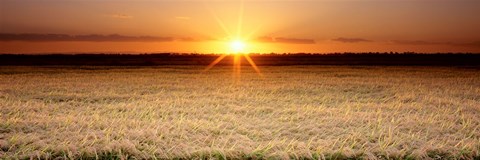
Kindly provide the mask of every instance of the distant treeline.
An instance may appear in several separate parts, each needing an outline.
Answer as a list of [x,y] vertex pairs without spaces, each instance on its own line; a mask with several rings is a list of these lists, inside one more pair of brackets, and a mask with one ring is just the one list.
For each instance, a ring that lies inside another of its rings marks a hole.
[[[315,54],[299,53],[291,54],[249,54],[256,64],[261,66],[270,65],[409,65],[432,66],[480,66],[480,54],[468,53],[440,53],[436,54],[406,53],[347,53]],[[82,65],[105,66],[145,66],[168,65],[207,65],[222,55],[215,54],[189,54],[167,53],[152,53],[150,54],[41,54],[37,55],[27,54],[0,54],[0,65],[6,66],[11,65],[15,66],[24,65],[28,66],[37,65]],[[233,60],[232,55],[229,55],[216,65],[232,65]],[[248,65],[248,62],[243,57],[242,65]]]

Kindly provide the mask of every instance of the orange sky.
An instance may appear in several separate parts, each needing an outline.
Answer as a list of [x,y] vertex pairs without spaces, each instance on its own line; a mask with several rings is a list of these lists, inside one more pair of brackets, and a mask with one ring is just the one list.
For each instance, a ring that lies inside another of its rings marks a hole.
[[240,39],[246,42],[245,52],[269,53],[274,52],[377,52],[392,51],[403,52],[407,51],[424,52],[480,52],[480,8],[480,1],[475,0],[269,0],[117,0],[82,1],[78,0],[1,0],[0,5],[0,53],[89,52],[177,52],[222,53],[231,52],[229,41]]

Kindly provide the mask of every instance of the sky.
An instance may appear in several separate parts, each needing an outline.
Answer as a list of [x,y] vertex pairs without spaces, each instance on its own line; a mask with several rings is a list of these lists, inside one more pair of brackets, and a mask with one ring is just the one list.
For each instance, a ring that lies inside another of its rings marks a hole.
[[240,41],[245,44],[241,52],[252,53],[296,53],[301,52],[316,53],[351,52],[480,52],[480,0],[475,0],[0,0],[0,53],[76,53],[81,52],[134,53],[166,52],[189,53],[232,53],[231,41]]

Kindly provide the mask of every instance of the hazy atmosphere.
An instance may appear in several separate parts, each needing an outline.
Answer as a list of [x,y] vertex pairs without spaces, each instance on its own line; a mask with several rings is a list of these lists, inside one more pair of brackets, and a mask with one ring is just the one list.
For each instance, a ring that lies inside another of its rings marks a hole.
[[160,0],[156,1],[144,0],[95,1],[67,0],[1,0],[0,5],[0,52],[5,53],[84,52],[157,52],[220,53],[230,52],[228,42],[235,40],[246,41],[244,52],[264,53],[277,52],[307,52],[311,53],[340,52],[407,52],[480,52],[480,22],[477,17],[480,13],[480,1],[472,0],[331,0],[237,0],[233,1],[207,0]]

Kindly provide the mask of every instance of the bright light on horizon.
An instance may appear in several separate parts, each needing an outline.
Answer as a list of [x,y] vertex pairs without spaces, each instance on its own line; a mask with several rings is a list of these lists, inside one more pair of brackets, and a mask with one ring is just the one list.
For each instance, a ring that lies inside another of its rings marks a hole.
[[244,52],[246,47],[246,45],[243,41],[239,40],[235,40],[230,42],[230,46],[232,53],[236,53],[235,54]]

